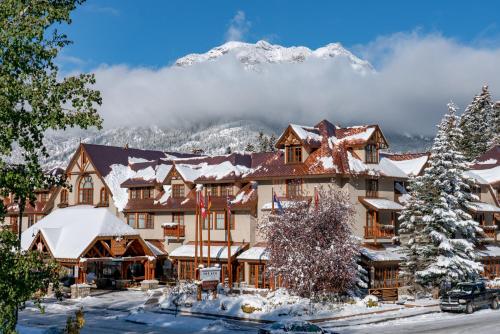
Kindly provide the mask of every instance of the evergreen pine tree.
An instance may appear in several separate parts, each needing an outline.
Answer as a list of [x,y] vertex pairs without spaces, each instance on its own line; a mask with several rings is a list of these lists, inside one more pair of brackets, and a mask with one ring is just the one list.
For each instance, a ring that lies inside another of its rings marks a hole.
[[249,142],[245,148],[245,152],[254,152],[256,151],[254,145],[250,143]]
[[412,292],[416,292],[419,288],[415,279],[416,273],[423,267],[420,266],[419,247],[422,241],[420,237],[420,232],[424,224],[422,217],[429,212],[429,206],[425,206],[425,198],[427,194],[421,176],[411,177],[409,188],[410,196],[406,201],[400,215],[400,226],[399,230],[401,237],[401,243],[405,257],[400,266],[400,277],[405,281],[408,286],[412,287]]
[[497,101],[494,105],[492,109],[491,119],[489,120],[490,132],[489,130],[490,134],[488,145],[490,147],[500,144],[500,101]]
[[459,126],[462,131],[463,135],[459,142],[459,148],[465,157],[467,161],[472,161],[482,154],[486,152],[488,148],[488,143],[492,135],[492,130],[490,121],[493,113],[493,107],[491,97],[487,86],[483,86],[481,94],[475,96],[471,104],[467,107],[460,120]]
[[276,144],[277,139],[275,135],[276,134],[272,134],[269,138],[268,143],[268,151],[271,152],[275,152],[276,150],[275,144]]
[[468,179],[464,175],[466,168],[466,162],[462,154],[457,149],[457,143],[461,142],[462,136],[461,130],[457,126],[458,118],[455,114],[456,110],[455,105],[449,104],[449,112],[445,116],[438,127],[438,132],[435,138],[428,164],[422,176],[416,178],[413,182],[413,188],[410,194],[411,198],[405,206],[401,216],[403,231],[409,233],[409,238],[405,246],[406,258],[403,264],[403,274],[408,276],[415,272],[414,287],[423,286],[438,286],[443,281],[455,282],[477,278],[483,267],[475,260],[474,245],[477,241],[475,233],[482,233],[478,225],[465,210],[469,202],[473,200]]

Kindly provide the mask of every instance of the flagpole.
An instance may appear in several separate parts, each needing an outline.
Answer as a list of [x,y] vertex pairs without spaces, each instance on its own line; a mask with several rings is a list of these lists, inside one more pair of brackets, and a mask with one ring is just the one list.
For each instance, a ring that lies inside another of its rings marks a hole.
[[231,290],[232,288],[232,279],[231,250],[230,226],[231,212],[229,206],[228,208],[229,202],[229,197],[227,197],[226,206],[226,213],[227,221],[226,225],[227,231],[227,238],[228,258],[227,266],[228,270],[228,285]]
[[274,214],[274,187],[272,187],[272,200],[271,204],[272,202],[272,207],[271,214]]
[[195,227],[195,258],[194,260],[195,274],[198,267],[198,219],[199,211],[198,204],[199,206],[198,196],[198,192],[196,192],[196,200]]
[[211,197],[209,194],[207,199],[208,203],[208,213],[207,211],[208,217],[208,229],[207,233],[208,245],[207,243],[208,250],[207,259],[208,267],[210,267],[211,263],[210,264],[211,260],[210,256],[211,252],[211,241],[210,237],[211,225],[211,211],[210,213],[211,207]]
[[202,200],[202,190],[199,191],[200,195],[199,194],[200,201],[199,199],[200,207],[200,213],[201,211],[200,218],[199,226],[200,244],[200,264],[204,265],[203,264],[203,235],[202,237],[204,218],[203,211],[202,211],[204,208],[205,207],[201,208],[202,202],[204,207],[204,201],[203,202]]

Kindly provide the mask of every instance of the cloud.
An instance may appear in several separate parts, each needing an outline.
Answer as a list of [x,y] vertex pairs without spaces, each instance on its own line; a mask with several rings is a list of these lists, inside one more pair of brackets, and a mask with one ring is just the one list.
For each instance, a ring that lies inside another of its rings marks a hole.
[[251,26],[251,22],[246,19],[246,16],[244,11],[239,10],[231,20],[227,31],[225,35],[227,41],[245,41],[245,36],[248,32]]
[[300,64],[266,64],[260,72],[245,70],[236,58],[229,56],[222,57],[217,61],[203,63],[184,68],[170,66],[157,69],[116,66],[100,67],[96,69],[97,86],[102,92],[104,101],[101,111],[107,127],[135,125],[156,125],[168,127],[182,127],[188,125],[202,125],[212,121],[249,119],[262,121],[281,129],[290,122],[313,124],[324,118],[341,125],[375,123],[380,124],[384,130],[420,134],[432,134],[435,130],[435,125],[446,111],[446,105],[451,99],[463,110],[485,83],[489,84],[493,96],[500,100],[500,48],[473,47],[439,35],[421,35],[417,33],[381,37],[366,45],[356,47],[357,53],[374,64],[377,70],[374,74],[362,75],[352,70],[347,61],[312,59]]
[[83,7],[84,8],[90,12],[94,13],[105,14],[114,16],[118,16],[121,12],[117,9],[112,7],[106,6],[102,6],[94,4],[89,4]]

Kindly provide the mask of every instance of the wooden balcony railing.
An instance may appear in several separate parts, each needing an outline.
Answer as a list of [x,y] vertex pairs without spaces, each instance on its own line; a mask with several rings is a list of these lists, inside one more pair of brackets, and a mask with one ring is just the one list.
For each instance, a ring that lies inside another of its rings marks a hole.
[[487,238],[491,238],[496,240],[497,232],[497,226],[495,225],[490,225],[482,224],[480,225],[483,230],[486,237]]
[[184,238],[185,236],[185,227],[184,225],[176,224],[178,225],[165,226],[164,229],[164,236],[170,238],[178,238],[176,239]]
[[374,224],[370,226],[365,225],[365,239],[389,238],[391,238],[395,236],[394,229],[394,225]]

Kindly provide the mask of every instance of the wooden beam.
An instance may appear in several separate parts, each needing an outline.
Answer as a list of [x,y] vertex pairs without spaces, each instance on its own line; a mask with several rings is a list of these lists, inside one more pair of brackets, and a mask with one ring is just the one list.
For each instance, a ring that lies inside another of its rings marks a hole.
[[100,240],[100,242],[105,249],[110,255],[114,257],[114,255],[111,249],[107,243],[103,240]]

